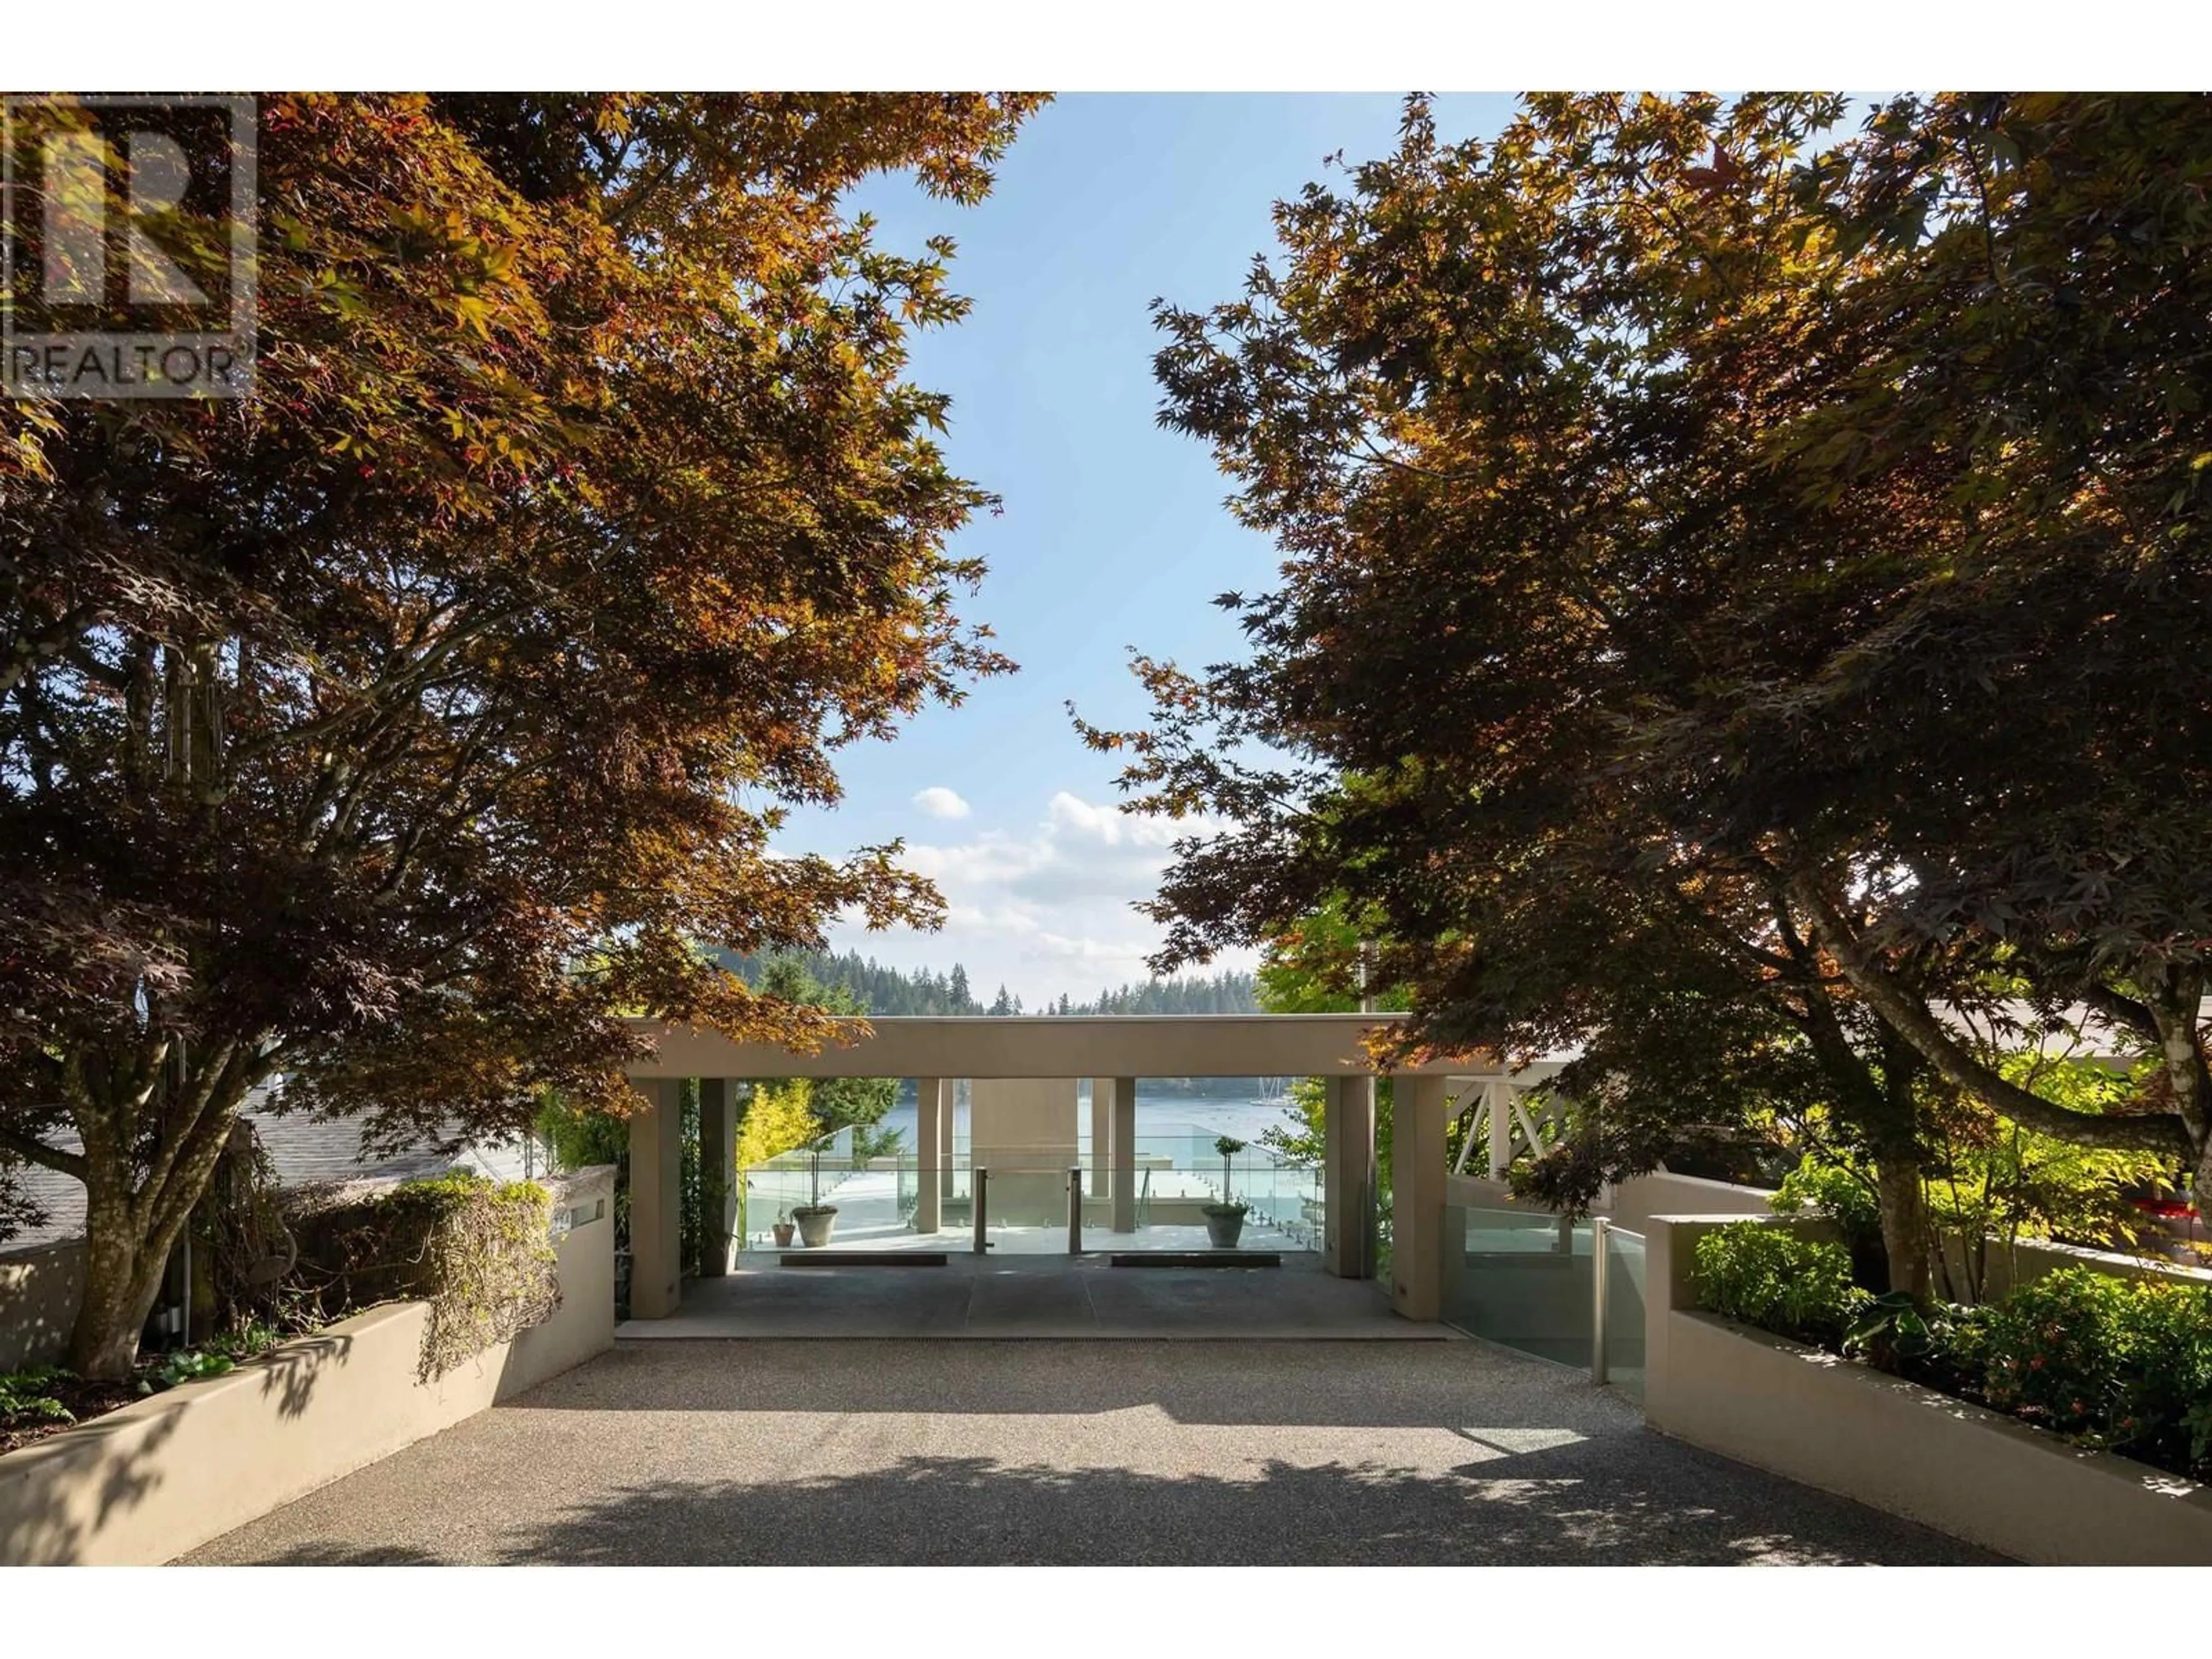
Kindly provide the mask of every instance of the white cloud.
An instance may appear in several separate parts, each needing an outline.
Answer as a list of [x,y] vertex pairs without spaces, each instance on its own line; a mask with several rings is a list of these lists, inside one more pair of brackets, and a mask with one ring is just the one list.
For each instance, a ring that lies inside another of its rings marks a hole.
[[969,804],[954,790],[942,786],[932,786],[921,791],[913,797],[912,803],[926,815],[934,818],[957,820],[969,817],[972,812]]
[[[935,934],[839,930],[836,943],[909,969],[923,966],[945,972],[956,960],[965,966],[978,996],[987,1001],[1002,981],[1032,1006],[1065,993],[1079,1001],[1092,999],[1101,988],[1148,977],[1146,958],[1160,944],[1159,927],[1131,907],[1155,894],[1178,837],[1219,832],[1219,823],[1138,817],[1060,791],[1025,831],[981,826],[967,840],[908,845],[902,862],[936,883],[947,902],[946,925]],[[1229,952],[1203,971],[1251,967],[1255,952]]]

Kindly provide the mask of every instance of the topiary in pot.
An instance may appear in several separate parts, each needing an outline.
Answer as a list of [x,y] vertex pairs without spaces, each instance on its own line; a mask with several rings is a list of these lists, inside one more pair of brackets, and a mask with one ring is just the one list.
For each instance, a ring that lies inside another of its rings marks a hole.
[[801,1244],[807,1248],[821,1248],[830,1243],[837,1212],[836,1206],[821,1203],[820,1167],[823,1147],[830,1138],[826,1136],[811,1146],[811,1203],[793,1207],[790,1213],[798,1228]]
[[1233,1199],[1231,1189],[1231,1160],[1235,1153],[1244,1149],[1245,1142],[1226,1135],[1218,1138],[1214,1146],[1224,1160],[1224,1180],[1221,1201],[1201,1206],[1211,1247],[1228,1249],[1237,1246],[1249,1206]]

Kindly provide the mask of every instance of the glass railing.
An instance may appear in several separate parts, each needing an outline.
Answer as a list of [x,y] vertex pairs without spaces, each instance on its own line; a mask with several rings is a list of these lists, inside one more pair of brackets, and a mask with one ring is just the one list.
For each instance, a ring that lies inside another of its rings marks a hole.
[[[1441,1288],[1443,1318],[1471,1334],[1543,1358],[1590,1370],[1594,1377],[1640,1400],[1644,1372],[1644,1242],[1641,1235],[1598,1220],[1573,1221],[1544,1212],[1447,1206]],[[1601,1272],[1595,1252],[1603,1249]]]
[[919,1189],[905,1172],[916,1164],[915,1154],[902,1148],[878,1151],[856,1142],[856,1131],[848,1127],[809,1146],[782,1153],[739,1170],[739,1223],[744,1249],[775,1249],[774,1227],[803,1206],[832,1205],[840,1211],[838,1231],[849,1234],[855,1230],[845,1212],[857,1209],[867,1214],[871,1224],[913,1214],[907,1200]]
[[[1245,1207],[1238,1248],[1318,1251],[1322,1238],[1322,1171],[1248,1150],[1224,1164],[1208,1137],[1146,1137],[1130,1170],[1135,1225],[1132,1232],[1115,1233],[1111,1171],[1096,1170],[1086,1158],[1062,1148],[988,1149],[986,1229],[994,1249],[1016,1254],[1068,1249],[1070,1170],[1077,1170],[1082,1203],[1079,1243],[1083,1250],[1208,1248],[1205,1207],[1230,1198]],[[955,1249],[973,1237],[975,1173],[966,1155],[956,1153],[951,1168],[907,1148],[872,1157],[854,1155],[849,1130],[811,1148],[779,1155],[741,1171],[739,1222],[745,1249],[777,1249],[775,1224],[795,1221],[794,1211],[817,1204],[836,1208],[830,1243],[854,1248],[909,1248],[921,1242],[922,1194],[933,1183],[937,1189],[937,1228],[927,1247]],[[1181,1143],[1198,1146],[1204,1156],[1176,1159],[1158,1148]]]
[[1640,1401],[1644,1395],[1645,1323],[1645,1245],[1643,1234],[1607,1225],[1604,1230],[1606,1255],[1602,1378]]
[[1444,1319],[1474,1334],[1547,1359],[1587,1367],[1592,1358],[1592,1229],[1587,1222],[1570,1224],[1547,1212],[1447,1206],[1441,1289]]
[[[1200,1250],[1212,1248],[1304,1252],[1319,1250],[1322,1228],[1322,1183],[1320,1171],[1292,1164],[1234,1164],[1225,1177],[1218,1158],[1195,1166],[1142,1158],[1132,1175],[1132,1229],[1115,1231],[1111,1190],[1102,1195],[1086,1190],[1081,1234],[1085,1250]],[[1225,1217],[1209,1218],[1206,1212],[1227,1202],[1243,1206],[1231,1246]]]
[[838,1212],[831,1225],[831,1242],[857,1248],[903,1248],[917,1243],[921,1196],[926,1182],[937,1188],[939,1233],[964,1230],[969,1224],[969,1173],[964,1167],[948,1170],[904,1152],[841,1163],[834,1170],[825,1156],[818,1172],[811,1158],[787,1154],[743,1170],[739,1224],[746,1250],[781,1249],[774,1234],[778,1222],[795,1222],[795,1211],[816,1203],[834,1207]]

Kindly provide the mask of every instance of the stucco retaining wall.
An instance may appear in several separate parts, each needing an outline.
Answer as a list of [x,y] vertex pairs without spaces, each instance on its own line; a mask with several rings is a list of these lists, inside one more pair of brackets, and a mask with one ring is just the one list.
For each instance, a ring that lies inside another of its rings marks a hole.
[[[40,1247],[0,1252],[0,1373],[61,1360],[83,1291],[84,1248],[81,1237]],[[571,1201],[562,1197],[576,1182],[592,1179],[593,1171],[535,1177],[555,1197],[556,1210]],[[611,1178],[609,1175],[604,1196],[611,1206]]]
[[1641,1233],[1650,1218],[1660,1215],[1729,1213],[1743,1216],[1768,1215],[1771,1193],[1765,1189],[1659,1170],[1624,1182],[1614,1188],[1600,1212],[1607,1215],[1614,1225]]
[[0,1256],[0,1373],[57,1361],[64,1351],[82,1297],[84,1277],[84,1255],[81,1239]]
[[[2212,1283],[2212,1272],[2185,1267],[2166,1260],[2097,1250],[2043,1240],[2008,1246],[1992,1243],[1987,1255],[1985,1300],[2000,1300],[2014,1290],[2067,1267],[2085,1267],[2124,1279],[2159,1279],[2181,1282]],[[1965,1285],[1960,1243],[1949,1239],[1944,1247],[1957,1284]]]
[[1731,1324],[1696,1309],[1691,1266],[1697,1236],[1741,1217],[1652,1218],[1645,1230],[1647,1265],[1645,1411],[1648,1426],[1703,1448],[1889,1511],[2034,1565],[2212,1565],[2212,1491],[2122,1457],[2081,1450],[2024,1424],[1770,1334]]
[[284,1345],[226,1375],[153,1396],[0,1458],[0,1564],[157,1565],[607,1350],[613,1343],[612,1168],[605,1166],[554,1183],[557,1226],[573,1222],[556,1244],[563,1304],[549,1322],[425,1384],[416,1377],[428,1304],[412,1301],[373,1309],[313,1336]]
[[[1645,1221],[1653,1215],[1726,1213],[1741,1217],[1769,1215],[1770,1190],[1656,1171],[1620,1183],[1606,1192],[1592,1208],[1616,1225],[1641,1232]],[[1463,1174],[1447,1176],[1444,1201],[1449,1206],[1547,1215],[1553,1213],[1541,1204],[1514,1197],[1505,1182]]]

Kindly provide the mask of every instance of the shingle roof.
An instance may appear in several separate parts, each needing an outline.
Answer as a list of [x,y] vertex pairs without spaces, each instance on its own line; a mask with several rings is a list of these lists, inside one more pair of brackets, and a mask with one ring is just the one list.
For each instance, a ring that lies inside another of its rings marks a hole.
[[[252,1121],[276,1167],[280,1184],[289,1187],[315,1182],[368,1179],[397,1182],[437,1175],[462,1165],[502,1181],[523,1178],[526,1160],[520,1146],[465,1146],[456,1154],[423,1146],[377,1160],[362,1158],[358,1121],[314,1121],[301,1114],[279,1115],[270,1109],[267,1093],[257,1091],[241,1115]],[[82,1184],[65,1175],[31,1165],[16,1170],[16,1182],[47,1215],[46,1222],[0,1243],[0,1254],[11,1254],[59,1243],[82,1234],[86,1206]],[[72,1139],[62,1150],[78,1150]]]

